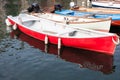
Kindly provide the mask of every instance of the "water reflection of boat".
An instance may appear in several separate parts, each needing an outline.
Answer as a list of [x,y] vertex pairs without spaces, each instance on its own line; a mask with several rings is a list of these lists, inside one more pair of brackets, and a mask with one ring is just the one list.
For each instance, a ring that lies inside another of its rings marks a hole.
[[115,66],[113,64],[113,56],[104,54],[98,54],[98,52],[94,52],[80,49],[73,48],[67,47],[63,46],[65,47],[62,47],[61,51],[58,51],[57,46],[58,45],[49,44],[47,47],[44,43],[44,42],[41,41],[31,37],[25,34],[20,32],[20,33],[17,31],[15,31],[11,33],[11,35],[12,37],[17,34],[18,38],[24,42],[26,42],[31,45],[35,47],[35,48],[39,48],[41,50],[46,52],[50,54],[53,54],[58,56],[62,59],[70,62],[76,63],[80,65],[80,68],[85,68],[90,69],[96,71],[100,71],[104,73],[105,74],[112,74],[110,73],[114,72]]

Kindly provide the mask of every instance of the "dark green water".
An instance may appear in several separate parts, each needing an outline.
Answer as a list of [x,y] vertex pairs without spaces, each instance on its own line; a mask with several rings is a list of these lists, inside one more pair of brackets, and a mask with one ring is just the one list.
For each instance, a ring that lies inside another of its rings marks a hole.
[[[45,46],[44,43],[44,42],[39,41],[24,34],[19,31],[15,31],[10,34],[9,34],[5,36],[6,37],[2,36],[5,31],[2,31],[3,29],[0,28],[1,32],[0,35],[1,35],[0,46],[0,80],[120,80],[120,75],[119,77],[120,71],[120,46],[119,44],[116,48],[115,54],[114,56],[110,56],[103,54],[95,52],[78,49],[70,48],[66,47],[62,47],[60,55],[58,55],[58,53],[57,46],[55,45],[50,44],[49,46]],[[9,10],[7,14],[16,15],[20,12],[18,12],[19,5],[16,5],[18,6],[11,8],[13,9],[7,7],[8,11]],[[16,13],[11,13],[12,10],[16,10]],[[17,3],[14,3],[14,4],[11,2],[13,5]],[[17,34],[17,38],[16,36]]]
[[[14,31],[16,32],[12,32],[9,37],[4,38],[0,43],[0,80],[119,80],[120,78],[119,74],[120,74],[120,49],[120,44],[118,47],[117,45],[116,51],[114,56],[110,56],[103,54],[95,52],[78,49],[70,48],[66,47],[62,47],[61,52],[61,53],[59,56],[58,53],[57,46],[55,45],[49,44],[49,46],[47,48],[44,44],[44,42],[40,41],[37,40],[24,34],[25,33],[18,33],[20,32]],[[18,37],[15,36],[16,33]]]

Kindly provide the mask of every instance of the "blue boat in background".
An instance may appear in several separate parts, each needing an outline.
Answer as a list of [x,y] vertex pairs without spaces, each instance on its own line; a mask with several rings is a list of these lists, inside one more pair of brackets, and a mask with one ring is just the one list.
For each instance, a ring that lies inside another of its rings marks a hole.
[[120,26],[120,14],[110,14],[100,13],[96,12],[98,13],[94,12],[83,12],[71,10],[63,9],[61,10],[56,10],[55,13],[58,14],[62,15],[75,16],[85,17],[98,18],[107,18],[111,17],[112,21],[111,25],[114,26]]
[[80,17],[86,16],[96,18],[106,18],[111,17],[113,21],[114,20],[120,20],[120,14],[106,14],[102,13],[90,12],[83,12],[71,10],[66,10],[64,9],[60,11],[58,10],[54,12],[57,14],[65,15],[74,16],[82,16]]
[[63,10],[56,10],[55,13],[58,14],[64,15],[75,16],[82,16],[80,17],[87,15],[92,14],[93,13],[86,12],[82,12],[70,10],[61,9]]

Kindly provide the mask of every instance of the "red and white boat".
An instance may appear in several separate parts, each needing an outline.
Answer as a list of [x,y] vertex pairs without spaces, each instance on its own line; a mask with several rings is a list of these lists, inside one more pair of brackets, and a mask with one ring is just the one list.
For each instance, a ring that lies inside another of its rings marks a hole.
[[53,44],[57,44],[59,49],[60,49],[61,45],[77,48],[85,49],[99,52],[104,53],[111,55],[113,55],[115,51],[116,47],[116,43],[117,44],[119,43],[119,39],[117,35],[112,33],[108,33],[99,31],[89,30],[91,29],[75,28],[71,27],[70,25],[68,28],[66,24],[62,24],[58,22],[57,22],[42,18],[38,18],[30,15],[20,15],[21,19],[19,19],[19,16],[14,17],[12,16],[8,16],[8,18],[6,20],[6,24],[10,23],[14,27],[16,26],[18,28],[23,32],[28,35],[33,37],[37,39],[45,42],[45,44],[51,43]]

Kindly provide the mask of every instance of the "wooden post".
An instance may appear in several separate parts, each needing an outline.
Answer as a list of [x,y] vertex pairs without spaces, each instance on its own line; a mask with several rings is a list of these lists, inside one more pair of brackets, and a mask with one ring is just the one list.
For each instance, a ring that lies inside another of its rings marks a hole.
[[5,0],[1,0],[0,5],[0,26],[3,25],[4,21],[6,17],[6,12],[4,8],[6,7],[4,7],[5,5],[6,0],[5,2]]
[[81,6],[86,7],[87,5],[87,0],[76,0],[77,6]]
[[24,10],[28,8],[29,6],[28,1],[26,0],[21,0],[21,10]]

